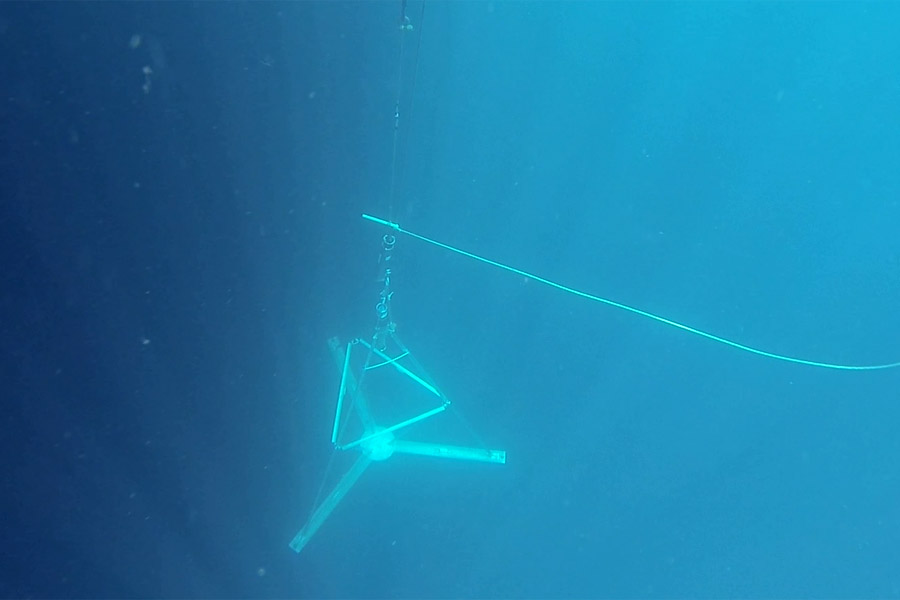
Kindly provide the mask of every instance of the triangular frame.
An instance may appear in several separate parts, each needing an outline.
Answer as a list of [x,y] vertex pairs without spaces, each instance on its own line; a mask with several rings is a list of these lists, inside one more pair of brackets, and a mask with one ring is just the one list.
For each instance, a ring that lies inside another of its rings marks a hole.
[[[307,522],[291,541],[290,546],[296,553],[300,552],[373,461],[383,461],[398,452],[408,454],[501,464],[506,463],[506,452],[502,450],[455,446],[397,439],[395,433],[443,412],[451,403],[392,330],[388,336],[396,346],[390,351],[397,353],[392,357],[385,344],[379,347],[361,339],[351,340],[343,350],[337,338],[330,338],[328,345],[341,373],[340,385],[332,432],[332,444],[340,451],[359,451],[360,455],[324,500],[316,506]],[[392,367],[402,376],[414,382],[439,400],[439,405],[385,427],[377,423],[371,412],[369,401],[360,385],[367,372]],[[344,444],[338,442],[341,436],[345,401],[350,398],[349,414],[358,415],[363,427],[362,436]],[[354,373],[351,367],[352,353],[356,347],[369,353],[360,374]],[[377,357],[379,362],[368,364],[372,357]]]

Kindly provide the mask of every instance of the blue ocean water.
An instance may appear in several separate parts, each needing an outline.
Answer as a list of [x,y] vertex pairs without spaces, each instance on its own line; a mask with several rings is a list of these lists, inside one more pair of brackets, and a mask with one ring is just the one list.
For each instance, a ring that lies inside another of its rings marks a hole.
[[[411,31],[399,32],[400,3],[0,3],[0,342],[4,415],[0,597],[451,598],[879,598],[900,596],[900,476],[897,469],[898,370],[843,372],[788,364],[735,350],[400,236],[392,259],[396,331],[453,401],[452,412],[408,433],[453,440],[471,428],[486,445],[508,451],[504,467],[397,456],[371,467],[299,556],[287,544],[347,463],[329,444],[339,378],[325,340],[371,336],[383,229],[359,217],[365,211],[478,255],[771,352],[831,363],[874,364],[900,360],[900,238],[899,7],[890,3],[408,3]],[[394,155],[395,105],[401,108]]]

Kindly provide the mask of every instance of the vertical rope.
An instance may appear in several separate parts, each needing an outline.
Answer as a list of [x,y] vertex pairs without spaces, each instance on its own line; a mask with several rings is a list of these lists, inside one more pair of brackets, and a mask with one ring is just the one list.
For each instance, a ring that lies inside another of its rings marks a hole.
[[[392,143],[392,149],[391,170],[387,212],[389,216],[389,220],[393,220],[394,207],[399,195],[403,193],[405,171],[404,167],[406,138],[400,134],[402,96],[404,80],[404,71],[405,39],[408,33],[413,30],[413,25],[406,13],[407,1],[402,0],[398,28],[398,36],[397,72]],[[425,0],[422,0],[418,24],[419,30],[413,65],[413,75],[410,92],[409,114],[410,118],[412,113],[422,36],[421,27],[424,17]]]

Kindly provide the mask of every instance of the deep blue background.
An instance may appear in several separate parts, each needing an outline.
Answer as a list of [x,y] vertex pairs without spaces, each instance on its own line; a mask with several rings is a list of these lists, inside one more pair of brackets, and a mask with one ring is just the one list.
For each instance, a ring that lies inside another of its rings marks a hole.
[[380,228],[359,218],[361,211],[388,216],[394,100],[401,63],[401,154],[392,218],[417,233],[768,351],[830,362],[868,364],[900,360],[900,112],[900,7],[887,3],[431,3],[407,7],[415,26],[398,55],[398,3],[8,3],[0,5],[0,337],[3,416],[1,597],[900,597],[899,371],[837,372],[762,359],[562,292],[404,237],[397,246],[395,311],[399,332],[488,445],[508,449],[508,466],[449,464],[402,456],[372,467],[300,556],[286,546],[307,517],[320,484],[341,471],[328,439],[338,380],[324,340],[370,335]]

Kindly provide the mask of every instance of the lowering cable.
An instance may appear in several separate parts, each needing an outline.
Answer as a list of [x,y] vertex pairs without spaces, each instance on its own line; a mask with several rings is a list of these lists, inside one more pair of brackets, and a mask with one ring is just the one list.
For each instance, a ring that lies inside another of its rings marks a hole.
[[[388,213],[389,219],[393,219],[396,196],[402,192],[404,183],[405,143],[400,134],[402,94],[404,86],[404,71],[405,43],[407,35],[414,30],[414,26],[407,14],[407,0],[401,0],[400,13],[398,23],[398,34],[397,77],[393,118],[392,151],[390,181],[388,200]],[[418,68],[418,63],[422,37],[421,32],[421,26],[424,19],[424,8],[425,4],[423,0],[419,17],[419,33],[413,61],[413,74],[410,93],[409,115],[411,116]]]

